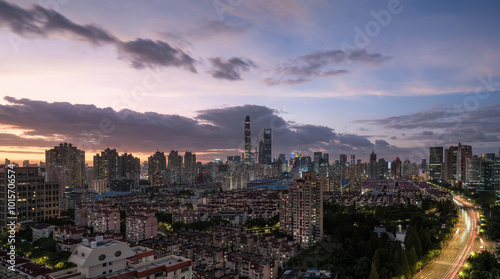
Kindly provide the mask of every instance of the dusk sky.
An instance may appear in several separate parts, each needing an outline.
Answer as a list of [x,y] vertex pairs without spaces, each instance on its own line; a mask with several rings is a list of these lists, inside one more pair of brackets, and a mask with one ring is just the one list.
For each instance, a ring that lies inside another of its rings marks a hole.
[[500,152],[500,1],[394,1],[290,1],[232,0],[198,1],[4,1],[0,1],[0,156],[21,163],[24,158],[34,163],[45,159],[45,150],[65,141],[85,150],[87,161],[107,146],[132,153],[144,160],[158,149],[167,153],[171,150],[192,151],[204,162],[243,153],[244,117],[250,114],[253,150],[258,146],[264,127],[273,129],[273,156],[299,151],[311,156],[314,151],[328,152],[332,162],[342,153],[366,160],[373,147],[378,156],[392,162],[397,157],[413,161],[428,158],[429,146],[472,145],[474,154]]

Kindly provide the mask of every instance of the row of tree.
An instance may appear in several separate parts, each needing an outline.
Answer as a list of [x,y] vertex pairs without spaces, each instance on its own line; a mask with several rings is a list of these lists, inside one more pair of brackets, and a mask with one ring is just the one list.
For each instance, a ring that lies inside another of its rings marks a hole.
[[[286,263],[287,268],[329,269],[337,271],[340,278],[390,278],[403,276],[408,277],[415,273],[421,265],[436,255],[440,253],[441,242],[450,234],[452,225],[458,218],[452,201],[439,202],[427,200],[421,207],[410,205],[403,205],[368,207],[357,208],[353,206],[343,206],[332,203],[324,203],[324,223],[325,237],[315,245],[301,252]],[[395,234],[400,226],[407,229],[406,236],[403,243],[395,239]],[[378,226],[386,227],[386,233],[376,234],[373,229]]]

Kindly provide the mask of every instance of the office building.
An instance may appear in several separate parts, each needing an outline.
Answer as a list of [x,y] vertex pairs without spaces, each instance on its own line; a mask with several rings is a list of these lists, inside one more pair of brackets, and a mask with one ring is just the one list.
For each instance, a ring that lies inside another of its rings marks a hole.
[[266,163],[264,159],[264,143],[262,139],[259,143],[258,154],[258,163],[260,164],[264,164]]
[[329,166],[329,153],[323,153],[323,163]]
[[347,162],[347,155],[345,154],[340,154],[340,166],[346,166]]
[[[39,174],[38,167],[15,167],[12,169],[8,168],[0,168],[0,226],[5,228],[9,220],[9,217],[17,217],[16,222],[19,223],[30,220],[40,222],[46,219],[60,216],[60,198],[61,188],[59,184],[55,182],[45,182],[45,178]],[[12,206],[9,208],[9,195],[8,191],[9,179],[8,181],[9,170],[15,171],[15,183],[16,201],[14,208],[15,216],[11,215]]]
[[466,159],[472,157],[472,147],[468,145],[463,145],[462,146],[460,142],[459,143],[457,150],[457,172],[456,176],[459,178],[457,180],[460,182],[464,182],[465,180],[466,164]]
[[263,153],[264,164],[270,165],[272,162],[272,129],[268,128],[269,129],[264,129],[263,134],[264,141],[263,144]]
[[470,158],[466,158],[466,175],[465,179],[467,183],[468,186],[479,186],[481,182],[481,158],[476,155],[474,155]]
[[402,176],[402,165],[401,161],[399,157],[397,157],[395,161],[391,163],[391,171],[394,178],[401,178]]
[[495,186],[495,154],[493,153],[483,153],[481,157],[481,185],[483,186],[485,190],[494,190]]
[[313,157],[314,155],[313,168],[313,172],[314,170],[317,174],[319,171],[320,166],[323,162],[323,156],[322,152],[314,152]]
[[372,150],[372,152],[370,155],[370,159],[368,167],[369,171],[369,178],[378,178],[378,173],[377,158],[376,153],[375,155],[374,150]]
[[429,169],[429,179],[432,180],[436,180],[438,181],[442,180],[443,172],[443,147],[430,147]]
[[246,116],[245,118],[244,131],[244,157],[243,155],[245,165],[250,166],[252,165],[252,152],[251,137],[250,120],[250,116]]

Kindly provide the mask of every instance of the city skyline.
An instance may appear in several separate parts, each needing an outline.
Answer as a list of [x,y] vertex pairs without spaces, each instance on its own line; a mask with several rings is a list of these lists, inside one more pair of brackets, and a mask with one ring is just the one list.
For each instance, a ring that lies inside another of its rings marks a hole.
[[500,113],[500,53],[495,49],[500,39],[495,29],[500,5],[492,0],[475,6],[465,1],[446,1],[438,3],[393,0],[382,3],[340,3],[296,1],[288,4],[253,1],[190,3],[122,2],[90,5],[72,1],[56,1],[57,5],[45,6],[36,1],[0,1],[0,30],[2,59],[0,82],[0,154],[19,164],[23,160],[43,161],[47,150],[65,141],[86,152],[86,163],[107,147],[132,154],[144,161],[156,151],[187,150],[196,154],[199,161],[206,162],[242,154],[244,150],[243,123],[246,115],[251,117],[252,153],[263,138],[264,129],[272,129],[272,157],[296,151],[311,155],[315,152],[329,153],[333,162],[341,154],[354,155],[366,162],[371,151],[390,162],[398,157],[416,162],[429,158],[429,147],[440,146],[446,148],[461,143],[473,146],[474,154],[499,153]]

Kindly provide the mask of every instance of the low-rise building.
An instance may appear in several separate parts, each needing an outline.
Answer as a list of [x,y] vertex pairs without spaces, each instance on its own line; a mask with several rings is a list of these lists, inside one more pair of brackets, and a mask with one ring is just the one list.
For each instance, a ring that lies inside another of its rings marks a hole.
[[266,278],[273,279],[278,277],[278,261],[271,259],[267,259],[261,256],[253,254],[240,252],[234,252],[229,254],[226,266],[230,268],[234,272],[238,272],[240,276],[244,276],[250,278]]
[[48,238],[52,234],[54,229],[57,226],[45,223],[41,223],[39,224],[38,224],[32,228],[32,237],[33,241],[35,241],[41,238]]
[[145,279],[192,279],[192,264],[191,260],[173,255],[153,260],[151,251],[142,247],[133,249],[129,247],[127,243],[111,239],[106,240],[101,237],[97,237],[95,241],[89,241],[86,238],[74,251],[68,261],[76,264],[76,267],[51,273],[46,275],[46,279],[122,279],[126,278]]

